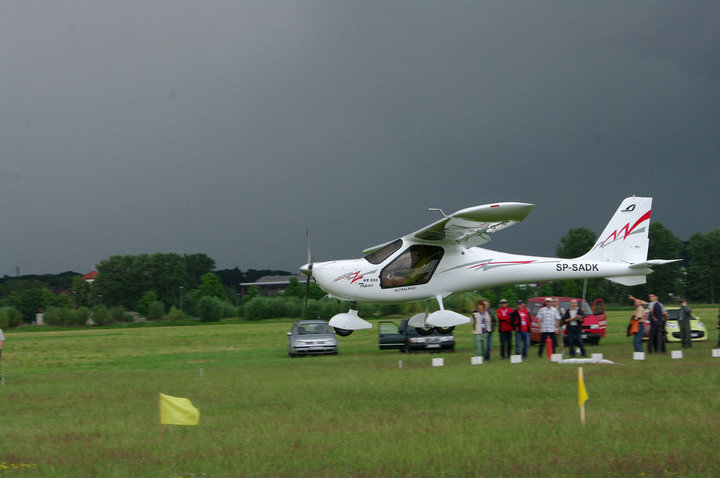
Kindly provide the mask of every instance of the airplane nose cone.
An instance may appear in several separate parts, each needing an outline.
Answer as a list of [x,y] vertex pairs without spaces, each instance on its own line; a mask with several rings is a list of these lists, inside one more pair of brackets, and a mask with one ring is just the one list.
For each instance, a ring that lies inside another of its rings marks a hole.
[[310,276],[312,272],[312,265],[311,263],[307,263],[303,265],[302,265],[299,270],[304,274]]

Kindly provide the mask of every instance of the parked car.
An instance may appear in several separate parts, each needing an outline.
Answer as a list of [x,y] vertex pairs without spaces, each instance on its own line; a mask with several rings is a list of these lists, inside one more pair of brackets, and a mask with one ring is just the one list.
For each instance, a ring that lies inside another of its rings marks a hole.
[[451,334],[452,328],[441,331],[436,328],[429,334],[423,335],[414,327],[408,326],[408,318],[401,320],[399,325],[393,321],[382,321],[378,322],[378,341],[380,350],[389,350],[396,349],[402,352],[423,351],[454,351],[455,343],[455,337]]
[[[580,298],[562,297],[556,297],[559,302],[559,306],[561,313],[569,309],[571,300],[577,300],[579,308],[584,315],[582,327],[582,337],[584,342],[597,345],[606,334],[607,320],[606,322],[604,299],[596,299],[592,304],[592,308],[588,302]],[[530,298],[527,302],[531,315],[531,341],[538,343],[541,339],[541,333],[539,321],[537,313],[543,305],[547,296]],[[567,342],[566,331],[566,327],[562,325],[564,341]]]
[[[679,308],[666,308],[666,312],[668,313],[668,319],[665,325],[665,334],[667,342],[681,342],[680,329],[678,318],[679,316]],[[708,336],[707,330],[704,324],[699,317],[693,314],[692,318],[690,322],[691,328],[691,341],[706,341]],[[648,314],[646,314],[646,320],[643,335],[643,339],[647,339],[649,337],[650,327],[650,322],[647,320]]]
[[320,320],[301,320],[294,323],[290,332],[287,333],[288,337],[288,353],[290,357],[315,354],[338,354],[338,341],[332,329],[327,322]]

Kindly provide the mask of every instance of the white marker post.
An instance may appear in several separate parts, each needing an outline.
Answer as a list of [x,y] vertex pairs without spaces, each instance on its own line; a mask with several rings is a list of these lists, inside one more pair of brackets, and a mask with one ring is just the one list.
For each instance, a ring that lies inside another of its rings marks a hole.
[[471,365],[482,365],[484,362],[484,358],[481,356],[474,356],[472,357],[471,358]]
[[511,364],[522,363],[522,355],[516,354],[518,355],[511,355],[510,358],[510,362]]
[[675,350],[671,351],[671,358],[674,359],[682,359],[683,357],[683,351],[681,350]]
[[634,352],[633,355],[633,360],[645,360],[645,352]]
[[433,358],[432,361],[432,366],[435,367],[443,367],[444,365],[444,359],[442,358]]
[[712,349],[712,357],[720,358],[720,349]]
[[592,361],[595,363],[599,363],[603,361],[604,359],[604,355],[601,353],[592,353],[591,356]]

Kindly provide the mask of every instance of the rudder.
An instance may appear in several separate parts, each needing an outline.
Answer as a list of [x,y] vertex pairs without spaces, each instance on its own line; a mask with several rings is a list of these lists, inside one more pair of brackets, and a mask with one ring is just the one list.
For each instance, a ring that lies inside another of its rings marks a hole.
[[622,202],[593,247],[582,259],[604,262],[624,262],[632,264],[646,261],[647,257],[649,242],[648,236],[651,212],[652,198],[633,197],[625,198]]

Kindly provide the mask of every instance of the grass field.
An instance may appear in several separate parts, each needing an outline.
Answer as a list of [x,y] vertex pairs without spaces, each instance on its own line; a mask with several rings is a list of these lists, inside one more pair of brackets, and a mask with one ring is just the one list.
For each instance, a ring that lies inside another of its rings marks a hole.
[[[7,332],[1,367],[6,382],[0,389],[0,475],[19,476],[126,477],[343,476],[720,476],[720,359],[710,357],[717,340],[714,308],[695,308],[710,331],[710,341],[698,343],[679,361],[655,354],[642,362],[632,360],[632,347],[624,332],[630,311],[610,312],[608,337],[588,352],[602,353],[617,365],[585,364],[585,382],[590,398],[586,405],[587,424],[580,425],[577,397],[577,366],[556,364],[537,358],[535,346],[525,364],[500,361],[496,336],[491,363],[471,366],[472,344],[469,325],[456,329],[457,352],[443,355],[413,354],[377,350],[377,330],[361,331],[340,340],[340,355],[289,359],[285,348],[290,321],[177,327]],[[191,399],[201,413],[199,427],[165,426],[161,436],[158,424],[158,392]],[[431,367],[432,357],[444,357],[445,367]]]

